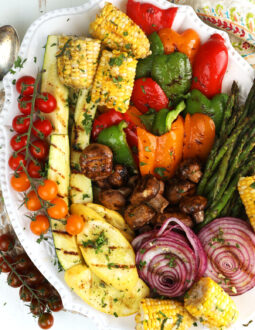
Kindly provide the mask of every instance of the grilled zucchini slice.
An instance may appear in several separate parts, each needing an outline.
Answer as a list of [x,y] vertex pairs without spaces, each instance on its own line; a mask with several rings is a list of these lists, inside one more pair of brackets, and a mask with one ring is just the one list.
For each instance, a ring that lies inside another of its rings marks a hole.
[[63,268],[65,270],[66,270],[72,267],[77,264],[81,263],[81,255],[76,241],[76,237],[70,235],[66,232],[65,225],[62,221],[58,220],[51,219],[51,227],[55,248],[56,252],[59,262]]
[[47,177],[51,180],[57,183],[58,187],[58,196],[64,199],[68,204],[68,195],[70,175],[70,162],[69,155],[70,155],[68,135],[57,135],[53,134],[55,135],[51,135],[50,141],[49,160],[49,165]]
[[91,129],[96,110],[95,104],[91,102],[90,97],[90,89],[83,89],[85,90],[80,90],[74,114],[74,122],[72,130],[71,139],[71,165],[72,173],[70,179],[70,198],[73,203],[83,203],[92,202],[93,198],[92,185],[91,180],[87,178],[84,174],[80,173],[80,169],[79,160],[81,152],[89,145]]
[[81,215],[85,221],[85,225],[83,230],[77,237],[77,242],[86,263],[90,268],[99,278],[109,285],[113,286],[116,290],[122,290],[127,292],[131,292],[137,283],[138,279],[138,275],[135,262],[135,254],[132,247],[125,237],[121,233],[120,231],[101,218],[95,211],[84,205],[80,204],[71,204],[71,213]]
[[135,313],[139,311],[140,303],[141,300],[149,295],[149,289],[141,279],[138,279],[137,284],[130,293],[125,293],[122,291],[118,290],[102,281],[85,265],[79,264],[69,269],[65,274],[65,280],[69,287],[87,303],[99,311],[109,314],[121,316],[127,316]]
[[68,88],[62,84],[59,78],[57,70],[57,61],[56,54],[58,50],[58,36],[50,35],[47,40],[44,58],[42,78],[41,88],[41,92],[47,92],[53,95],[57,102],[57,108],[52,112],[47,114],[45,113],[41,113],[44,117],[50,120],[53,126],[53,134],[67,134],[68,132],[69,104],[68,106]]

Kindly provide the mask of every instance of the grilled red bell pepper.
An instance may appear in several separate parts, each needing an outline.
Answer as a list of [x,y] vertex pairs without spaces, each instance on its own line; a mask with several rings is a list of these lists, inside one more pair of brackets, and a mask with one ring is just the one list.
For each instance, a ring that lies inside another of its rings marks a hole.
[[228,52],[227,48],[224,43],[224,39],[218,34],[213,34],[208,41],[203,44],[198,50],[195,57],[193,65],[193,79],[191,89],[196,89],[200,90],[203,94],[210,98],[217,94],[221,93],[222,81],[224,76],[227,68],[228,62]]
[[[139,117],[141,114],[138,110],[133,107],[129,107],[131,108],[125,113],[121,113],[112,109],[111,109],[107,112],[102,114],[94,120],[94,121],[92,129],[92,138],[94,141],[102,130],[111,126],[119,124],[120,122],[124,120],[128,125],[124,130],[126,134],[126,138],[130,148],[136,147],[138,146],[137,131],[136,133],[137,124],[139,124]],[[132,116],[137,116],[137,117],[136,121],[132,120]],[[139,125],[140,126],[143,124]]]
[[150,34],[163,28],[170,28],[176,15],[177,11],[177,7],[173,7],[168,9],[161,9],[151,4],[147,3],[143,3],[137,2],[133,0],[128,0],[127,5],[127,14],[136,24],[140,26],[143,31],[147,34]]
[[157,111],[168,107],[169,100],[163,90],[153,79],[149,78],[140,78],[135,81],[133,91],[131,98],[132,102],[134,103],[135,107],[143,113],[145,113],[151,108]]

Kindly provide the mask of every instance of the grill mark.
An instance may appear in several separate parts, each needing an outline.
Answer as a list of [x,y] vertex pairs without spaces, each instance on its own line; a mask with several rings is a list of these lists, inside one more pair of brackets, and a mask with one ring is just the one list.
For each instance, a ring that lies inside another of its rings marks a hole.
[[[127,247],[114,246],[110,246],[107,248],[111,250],[120,249],[128,249],[128,250],[131,248]],[[95,248],[91,245],[87,245],[86,248]],[[84,247],[82,244],[78,244],[79,246]],[[82,219],[85,221],[87,220],[82,216],[80,216],[84,218]]]
[[65,152],[56,145],[52,143],[50,145],[54,147],[56,149],[63,154],[65,154]]
[[[119,264],[115,264],[110,266],[112,267],[110,268],[125,269],[132,269],[136,267],[135,265],[129,265]],[[108,266],[104,264],[91,264],[91,266],[99,267],[104,268],[108,268]]]
[[59,230],[55,230],[55,229],[51,231],[54,233],[56,233],[62,235],[66,235],[72,237],[72,235],[71,235],[65,231]]
[[58,193],[57,196],[63,198],[67,197],[68,195],[69,194],[65,194],[63,195]]
[[[65,120],[61,117],[63,116],[58,115],[58,113],[56,114],[57,116],[57,121],[60,122],[63,127],[66,128],[66,124]],[[62,101],[64,101],[63,98]]]
[[64,254],[72,255],[76,255],[76,256],[80,255],[76,252],[72,251],[62,250]]
[[58,174],[61,178],[65,179],[65,176],[57,171],[56,169],[51,166],[49,168],[54,172]]
[[81,192],[83,191],[79,188],[75,186],[69,186],[72,187],[70,188],[79,192]]

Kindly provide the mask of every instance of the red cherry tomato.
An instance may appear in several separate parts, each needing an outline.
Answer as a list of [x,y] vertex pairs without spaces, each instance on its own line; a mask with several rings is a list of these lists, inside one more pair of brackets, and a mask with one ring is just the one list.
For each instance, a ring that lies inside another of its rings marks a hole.
[[[26,95],[32,95],[34,90],[34,88],[35,78],[34,78],[31,76],[24,76],[20,78],[19,78],[16,83],[16,89],[19,94]],[[29,85],[30,86],[25,86],[25,85]]]
[[52,131],[52,125],[50,121],[51,120],[45,119],[39,119],[35,121],[33,125],[32,132],[35,136],[42,139],[50,135]]
[[55,97],[52,94],[48,93],[41,93],[42,97],[37,97],[35,103],[36,109],[37,109],[44,113],[49,113],[53,112],[56,108],[57,104]]
[[22,136],[18,134],[15,135],[11,138],[10,143],[11,146],[14,151],[18,151],[22,148],[27,144],[27,136]]
[[13,238],[10,234],[4,234],[0,236],[0,251],[7,252],[7,251],[11,251],[13,248],[15,244],[15,242]]
[[18,115],[16,116],[15,116],[12,122],[12,126],[14,130],[18,133],[26,133],[28,130],[30,122],[30,118],[25,118],[28,116],[22,115]]
[[8,163],[10,168],[15,171],[15,170],[22,171],[23,169],[23,167],[19,164],[22,163],[23,163],[24,167],[26,164],[25,155],[21,154],[23,153],[19,153],[15,154],[15,152],[11,157],[10,155],[9,161]]
[[28,169],[28,174],[33,178],[41,178],[41,169],[42,171],[41,165],[40,163],[36,164],[34,161],[30,161],[28,165],[27,171]]
[[162,89],[155,81],[150,78],[139,78],[135,82],[131,99],[137,109],[141,111],[142,113],[146,113],[150,107],[157,111],[168,107],[168,103],[169,101],[166,95]]
[[54,319],[51,313],[44,313],[41,315],[40,316],[38,320],[38,324],[40,328],[44,329],[48,329],[52,327],[54,323]]
[[8,278],[7,276],[7,281],[8,285],[14,288],[20,287],[22,284],[21,280],[18,277],[15,273],[9,273]]
[[3,257],[0,257],[0,271],[4,273],[9,273],[11,271],[11,267],[10,269],[9,264],[12,264],[13,262],[13,258],[11,256],[7,255],[5,255],[5,260],[6,258],[7,262],[4,261]]
[[30,147],[30,151],[33,157],[37,159],[44,160],[46,157],[47,159],[48,151],[49,147],[48,146],[47,142],[46,142],[42,140],[37,140],[33,142],[32,143]]
[[32,293],[26,288],[28,287],[22,286],[21,285],[19,292],[20,299],[25,302],[30,302],[32,298]]
[[31,112],[32,103],[31,102],[32,99],[31,96],[25,96],[21,97],[18,101],[18,107],[21,112],[25,115],[29,115]]
[[53,295],[55,296],[50,297],[48,303],[48,307],[49,307],[51,311],[56,312],[57,312],[63,309],[63,304],[61,299],[60,296],[57,296]]
[[37,316],[41,315],[45,310],[46,307],[44,303],[40,301],[36,298],[32,298],[31,304],[30,305],[30,309],[31,313]]
[[19,192],[22,192],[26,190],[30,187],[30,182],[25,172],[19,172],[19,173],[12,176],[11,179],[11,185],[13,189]]

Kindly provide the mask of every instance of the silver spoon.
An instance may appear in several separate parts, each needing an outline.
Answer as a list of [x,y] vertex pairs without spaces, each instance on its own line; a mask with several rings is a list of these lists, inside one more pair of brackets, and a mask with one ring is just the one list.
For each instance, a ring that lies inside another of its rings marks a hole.
[[19,38],[15,29],[10,25],[7,25],[0,27],[0,81],[2,80],[4,76],[9,70],[12,66],[17,56],[19,48],[20,43],[19,42]]

